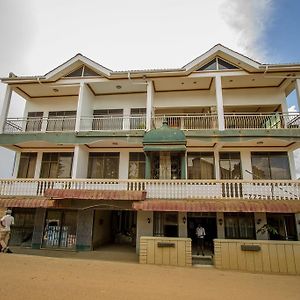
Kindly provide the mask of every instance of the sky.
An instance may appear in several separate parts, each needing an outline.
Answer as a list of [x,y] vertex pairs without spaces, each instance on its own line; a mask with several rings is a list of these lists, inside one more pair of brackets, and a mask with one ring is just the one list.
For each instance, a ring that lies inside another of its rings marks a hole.
[[[110,69],[117,70],[156,68],[175,68],[183,66],[218,43],[264,63],[300,62],[300,41],[298,31],[300,27],[300,1],[294,0],[184,0],[154,0],[150,1],[136,0],[112,0],[108,1],[98,0],[87,0],[83,1],[63,0],[42,1],[38,0],[0,0],[0,77],[6,77],[10,71],[18,75],[44,75],[79,52]],[[14,154],[3,148],[0,152],[0,177],[11,177]],[[22,116],[22,106],[16,96],[11,105],[10,116]],[[294,92],[287,101],[291,110],[298,111]],[[5,89],[4,85],[0,83],[0,108],[2,104]],[[296,154],[296,159],[300,162],[300,152]],[[300,163],[297,171],[300,177]]]

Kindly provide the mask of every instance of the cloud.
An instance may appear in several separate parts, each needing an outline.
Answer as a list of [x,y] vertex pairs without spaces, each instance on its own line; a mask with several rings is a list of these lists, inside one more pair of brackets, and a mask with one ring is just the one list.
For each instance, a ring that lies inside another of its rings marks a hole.
[[264,61],[267,56],[267,46],[264,41],[264,35],[272,20],[273,4],[273,0],[254,0],[250,1],[232,0],[225,0],[220,7],[221,14],[227,24],[235,33],[237,37],[237,44],[240,49],[242,49],[243,53],[249,55],[255,59]]
[[297,112],[297,110],[295,105],[293,105],[287,109],[289,110],[287,111],[292,112]]

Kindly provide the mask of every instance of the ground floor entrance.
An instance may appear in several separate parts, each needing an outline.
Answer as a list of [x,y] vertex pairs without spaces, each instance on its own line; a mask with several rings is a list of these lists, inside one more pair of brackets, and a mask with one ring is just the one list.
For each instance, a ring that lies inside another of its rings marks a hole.
[[[217,234],[216,213],[187,213],[187,233],[188,237],[192,239],[192,254],[197,255],[198,253],[202,255],[202,245],[203,249],[204,255],[212,255],[214,251],[213,239],[217,238]],[[199,224],[205,231],[205,235],[203,241],[198,240],[196,233],[196,229]]]

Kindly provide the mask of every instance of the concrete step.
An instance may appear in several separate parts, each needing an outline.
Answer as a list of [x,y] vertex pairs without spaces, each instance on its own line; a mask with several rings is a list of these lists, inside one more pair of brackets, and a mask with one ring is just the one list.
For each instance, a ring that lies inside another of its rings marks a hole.
[[192,264],[195,265],[213,265],[213,258],[212,256],[204,255],[205,256],[199,255],[192,255]]

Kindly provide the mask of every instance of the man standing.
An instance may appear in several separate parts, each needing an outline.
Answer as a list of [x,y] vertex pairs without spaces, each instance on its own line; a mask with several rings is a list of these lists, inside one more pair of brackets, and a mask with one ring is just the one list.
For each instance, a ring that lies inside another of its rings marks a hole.
[[202,255],[204,256],[204,240],[206,233],[205,234],[205,230],[199,223],[196,229],[197,245],[197,255],[199,255],[200,249],[201,246]]
[[1,247],[1,252],[12,253],[12,251],[8,248],[8,244],[10,237],[10,229],[11,225],[14,225],[14,218],[15,217],[11,216],[12,211],[8,209],[6,212],[6,215],[1,218],[0,223],[0,242],[2,249]]

